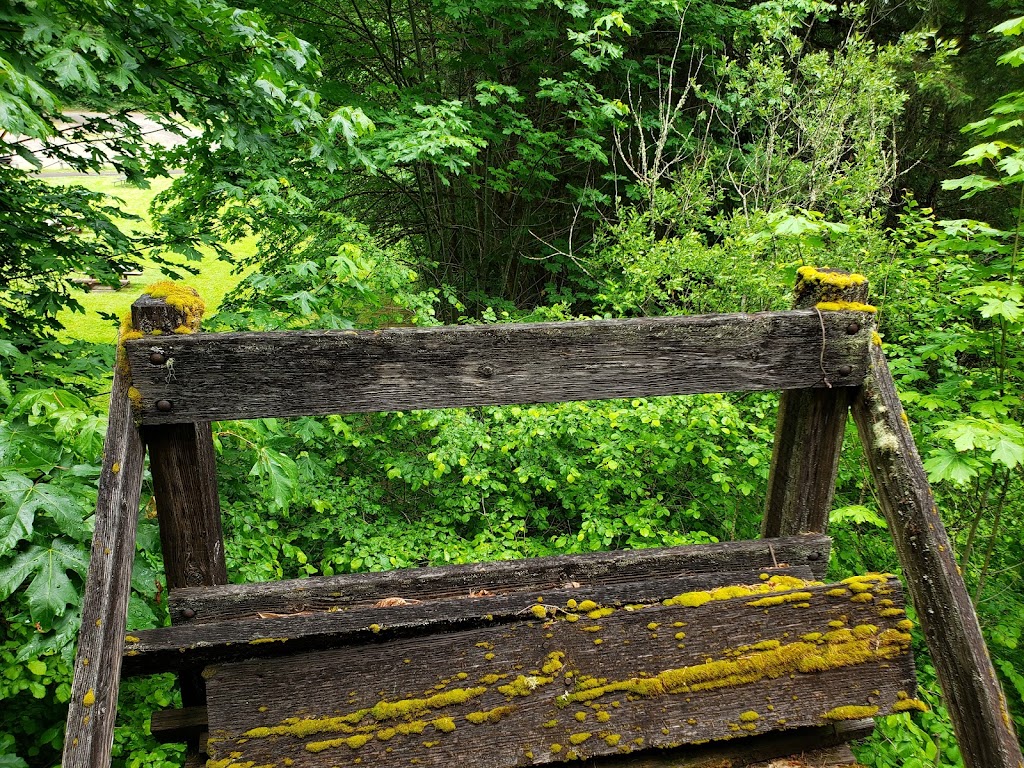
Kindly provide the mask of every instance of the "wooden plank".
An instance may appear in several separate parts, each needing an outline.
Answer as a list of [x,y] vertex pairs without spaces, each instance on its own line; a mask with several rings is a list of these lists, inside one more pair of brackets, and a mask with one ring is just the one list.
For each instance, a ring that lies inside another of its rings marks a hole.
[[852,410],[877,488],[879,503],[889,525],[953,723],[961,753],[968,768],[1019,768],[1024,762],[1003,693],[988,654],[978,620],[955,560],[881,346],[872,345],[870,372]]
[[872,732],[875,724],[871,719],[839,722],[828,726],[797,728],[713,744],[641,751],[628,755],[602,758],[594,763],[602,768],[743,768],[748,765],[752,768],[859,768],[845,742],[866,737]]
[[[168,588],[201,587],[227,583],[215,457],[210,425],[207,421],[175,425],[152,426],[144,429],[143,436],[148,448],[160,529],[161,545]],[[185,328],[189,335],[199,330],[201,305],[189,306],[144,294],[133,303],[131,310],[133,329],[150,337],[142,340],[152,347],[145,361],[137,364],[132,376],[141,378],[141,370],[166,378],[174,377],[173,358],[159,346]]]
[[[856,320],[867,326],[864,312],[827,312],[805,311],[578,322],[345,331],[210,334],[129,341],[128,348],[135,384],[142,394],[142,417],[145,424],[228,419],[435,408],[824,386],[823,375],[836,387],[858,385],[864,376],[869,335],[867,330],[850,336],[846,328]],[[172,375],[147,363],[155,348],[173,361]]]
[[74,678],[69,706],[62,765],[66,768],[100,768],[110,764],[120,678],[120,672],[143,471],[144,447],[135,423],[128,393],[129,383],[122,373],[115,372],[97,501],[94,532],[83,604]]
[[203,706],[189,706],[178,709],[171,709],[159,710],[152,712],[150,730],[153,736],[161,743],[183,743],[189,740],[197,741],[200,733],[207,730],[207,708]]
[[[796,534],[809,531],[822,532],[826,530],[834,492],[845,425],[854,390],[835,385],[825,368],[820,373],[824,387],[786,391],[781,393],[762,531],[762,535],[768,537]],[[863,276],[805,267],[800,270],[795,290],[794,306],[799,309],[816,309],[822,322],[838,308],[852,303],[863,307],[868,295],[868,282]],[[870,333],[874,327],[873,317],[866,311],[861,318],[848,320],[845,331],[850,337]]]
[[606,609],[574,622],[565,618],[568,605],[548,618],[422,637],[400,638],[328,651],[218,665],[207,669],[211,760],[225,760],[223,766],[289,762],[295,768],[343,766],[486,764],[489,768],[557,762],[764,733],[784,728],[814,726],[915,706],[913,667],[896,578],[879,577],[850,584],[715,599],[708,593],[693,593],[679,604],[659,604],[638,610]]
[[[787,756],[792,758],[786,766],[774,768],[819,768],[848,765],[856,763],[845,742],[866,737],[874,729],[874,720],[839,721],[831,725],[774,732],[735,741],[725,746],[721,744],[682,747],[635,753],[627,756],[602,758],[601,765],[605,768],[721,768],[725,764],[738,768],[757,762],[765,768],[773,767],[760,761]],[[208,730],[208,716],[206,706],[153,712],[151,730],[155,738],[162,743],[180,743]]]
[[520,590],[550,589],[573,583],[586,586],[676,575],[770,569],[779,565],[808,566],[815,578],[823,578],[829,561],[830,541],[825,535],[805,535],[776,539],[571,555],[369,573],[252,584],[225,585],[211,588],[171,590],[169,605],[173,623],[204,623],[273,614],[290,614],[371,605],[389,597],[409,600],[463,596],[483,590],[492,593]]
[[[210,422],[185,423],[144,427],[143,437],[148,450],[158,517],[164,570],[168,589],[208,586],[227,583],[227,578],[215,456]],[[133,329],[145,334],[152,345],[186,331],[190,334],[199,331],[202,314],[202,304],[197,295],[188,296],[186,302],[144,295],[134,302],[131,309]],[[182,675],[180,682],[183,703],[187,706],[205,702],[205,686],[200,675]],[[153,348],[145,364],[147,370],[158,371],[167,378],[174,376],[169,356]],[[188,744],[192,753],[198,749],[198,742]]]
[[[583,587],[572,584],[564,588],[417,601],[398,606],[387,600],[371,607],[231,621],[139,631],[125,639],[124,675],[130,675],[193,668],[217,661],[262,657],[364,642],[377,635],[423,635],[458,628],[521,621],[531,616],[536,604],[558,605],[581,594]],[[747,570],[740,573],[720,572],[588,586],[584,593],[606,605],[651,604],[685,592],[760,581],[761,573]],[[811,578],[810,569],[780,569],[772,574]]]

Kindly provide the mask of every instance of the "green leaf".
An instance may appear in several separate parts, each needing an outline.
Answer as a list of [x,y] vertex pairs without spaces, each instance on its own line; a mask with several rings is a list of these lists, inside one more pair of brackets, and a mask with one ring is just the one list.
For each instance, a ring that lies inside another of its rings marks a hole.
[[972,478],[977,475],[977,471],[967,458],[956,452],[948,449],[940,449],[932,452],[930,458],[924,462],[924,467],[928,474],[929,482],[950,481],[961,486]]
[[1013,469],[1020,465],[1024,465],[1024,445],[1005,437],[999,437],[996,442],[991,455],[993,460],[1003,464],[1009,469]]
[[991,32],[1006,35],[1020,35],[1024,29],[1024,17],[1016,17],[1003,22],[990,29]]
[[848,522],[870,525],[882,529],[886,529],[887,525],[886,520],[873,510],[862,505],[852,505],[832,510],[829,515],[830,521],[835,523]]
[[9,472],[4,474],[3,479],[0,483],[0,501],[4,502],[0,510],[0,557],[9,553],[20,541],[28,539],[32,534],[36,508],[24,502],[34,486],[32,481],[18,473]]
[[38,561],[36,574],[25,591],[32,620],[39,623],[45,629],[49,629],[56,618],[63,614],[68,605],[77,604],[79,597],[78,592],[67,575],[68,566],[59,550],[55,546],[43,551]]

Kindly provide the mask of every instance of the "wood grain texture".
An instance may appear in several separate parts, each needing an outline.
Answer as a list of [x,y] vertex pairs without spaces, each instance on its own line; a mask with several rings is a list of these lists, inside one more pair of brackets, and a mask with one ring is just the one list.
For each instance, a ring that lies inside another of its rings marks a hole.
[[[846,743],[870,735],[874,728],[874,720],[842,721],[828,726],[797,728],[713,744],[644,751],[621,756],[606,756],[593,759],[587,763],[594,768],[746,768],[859,768]],[[779,762],[774,758],[785,758]]]
[[853,600],[848,589],[829,584],[794,593],[772,592],[780,602],[768,605],[746,596],[689,606],[660,604],[633,611],[617,610],[572,622],[557,615],[548,618],[422,637],[386,639],[351,648],[218,665],[207,669],[211,759],[220,767],[289,762],[295,768],[334,766],[448,766],[454,761],[493,768],[581,759],[718,739],[727,739],[890,712],[914,695],[914,681],[908,634],[902,631],[899,582],[883,578]]
[[[748,737],[725,744],[694,745],[596,758],[592,764],[601,768],[720,768],[724,765],[734,768],[742,768],[749,765],[753,768],[830,768],[844,766],[855,768],[856,761],[845,742],[867,737],[874,729],[874,719],[839,722],[825,726],[792,729]],[[207,709],[203,707],[184,708],[153,712],[151,730],[155,738],[162,743],[179,743],[196,734],[208,731]],[[761,762],[787,756],[790,761],[783,766]]]
[[[217,471],[210,422],[146,426],[142,434],[147,447],[157,509],[164,570],[168,588],[210,586],[227,582],[221,515],[217,482]],[[134,330],[153,335],[147,338],[153,345],[172,337],[183,327],[191,333],[199,329],[200,316],[174,303],[144,294],[131,305]],[[205,688],[202,678],[195,673],[180,678],[182,698],[185,706],[205,703]],[[173,360],[163,352],[152,355],[132,369],[133,377],[139,377],[141,369],[160,372],[166,377],[173,377]],[[194,741],[188,745],[192,753],[198,749],[198,743]]]
[[[840,455],[850,403],[855,392],[852,388],[836,386],[827,374],[823,374],[824,388],[791,390],[781,393],[780,398],[762,529],[762,536],[769,537],[826,531],[833,498]],[[807,281],[800,277],[796,286],[793,305],[798,309],[810,309],[824,301],[867,302],[868,280],[852,281],[846,285],[836,285],[818,280]],[[874,318],[866,311],[861,318],[848,320],[845,331],[853,337],[874,330]],[[822,323],[833,311],[818,310]],[[829,272],[847,278],[851,277],[842,273]]]
[[82,609],[82,619],[66,730],[62,765],[66,768],[93,768],[109,765],[113,740],[130,583],[134,554],[145,450],[135,423],[128,393],[129,383],[122,374],[115,371],[96,507],[94,532]]
[[225,585],[207,589],[178,589],[170,592],[169,606],[173,624],[199,623],[256,617],[261,614],[287,614],[371,605],[387,597],[410,600],[465,596],[474,591],[500,592],[558,588],[573,582],[586,586],[668,576],[769,569],[782,564],[808,567],[816,579],[824,576],[829,561],[830,541],[827,536],[814,534],[774,539],[558,556],[301,579],[253,584]]
[[881,346],[872,345],[870,372],[852,410],[877,488],[878,500],[888,522],[949,710],[965,765],[969,768],[1020,768],[1024,762],[1003,693],[987,651],[974,608],[958,568]]
[[[152,424],[194,421],[456,407],[824,386],[823,375],[835,386],[857,386],[864,376],[869,333],[847,334],[847,325],[857,319],[867,326],[863,312],[824,313],[824,335],[817,311],[739,314],[601,321],[347,331],[209,334],[129,341],[127,347],[137,387],[143,395],[142,422]],[[173,375],[147,362],[157,346],[173,361]],[[172,403],[167,413],[155,409],[161,399]]]
[[217,484],[216,461],[209,422],[144,427],[143,434],[149,452],[167,586],[171,589],[219,585],[227,583],[220,504]]
[[[389,599],[368,607],[338,609],[289,615],[264,614],[262,618],[168,627],[135,632],[125,644],[124,675],[131,675],[200,667],[213,662],[270,656],[365,642],[376,635],[401,636],[435,634],[453,629],[522,621],[538,602],[555,606],[583,594],[606,605],[651,604],[684,592],[759,582],[760,572],[745,570],[741,572],[720,571],[692,575],[595,584],[557,589],[521,590],[506,594],[479,594],[419,600],[396,606]],[[786,569],[764,572],[811,579],[809,568]]]

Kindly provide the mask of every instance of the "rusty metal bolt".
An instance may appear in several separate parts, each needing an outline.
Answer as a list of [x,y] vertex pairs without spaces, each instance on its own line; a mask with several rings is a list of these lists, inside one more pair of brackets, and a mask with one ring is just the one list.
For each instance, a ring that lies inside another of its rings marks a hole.
[[151,364],[160,366],[165,364],[166,360],[165,355],[160,352],[155,351],[150,354],[149,360]]
[[817,561],[821,559],[821,553],[816,551],[808,554],[808,560],[813,561]]
[[852,366],[847,364],[840,366],[838,370],[840,375],[845,376],[849,376],[852,372]]
[[165,412],[169,412],[172,410],[173,406],[172,402],[168,400],[164,399],[156,402],[156,407],[158,411]]
[[187,619],[191,619],[195,617],[196,613],[193,609],[187,608],[182,611],[184,617]]
[[492,366],[488,365],[483,365],[479,367],[478,371],[481,376],[485,378],[489,378],[493,376],[494,370]]
[[847,333],[850,335],[854,335],[859,332],[861,327],[858,322],[851,322],[847,328]]

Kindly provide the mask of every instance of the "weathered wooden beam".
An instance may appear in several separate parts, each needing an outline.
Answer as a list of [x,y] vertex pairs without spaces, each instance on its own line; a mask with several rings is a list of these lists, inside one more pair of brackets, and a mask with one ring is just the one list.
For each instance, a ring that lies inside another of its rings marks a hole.
[[151,718],[150,731],[155,738],[162,743],[184,743],[191,740],[197,741],[201,733],[208,730],[207,719],[207,708],[203,706],[191,706],[178,709],[168,709],[153,711]]
[[[495,595],[481,594],[397,603],[395,598],[381,600],[376,606],[280,616],[264,614],[262,618],[168,627],[135,632],[125,639],[124,675],[144,674],[198,667],[218,661],[246,659],[366,642],[376,636],[436,634],[460,628],[521,621],[532,616],[535,604],[558,605],[580,594],[584,587],[573,584],[562,587]],[[657,579],[649,577],[625,583],[600,583],[586,587],[584,593],[605,605],[619,606],[656,603],[681,593],[753,582],[758,584],[761,574],[746,569],[742,572],[717,572]],[[811,578],[809,568],[774,570],[771,574]]]
[[809,568],[815,578],[823,578],[829,560],[830,540],[826,535],[814,534],[775,539],[583,554],[401,570],[251,584],[224,585],[211,588],[171,590],[169,604],[173,624],[202,623],[372,605],[389,597],[410,600],[465,596],[475,592],[496,593],[560,588],[574,583],[584,587],[605,583],[626,582],[671,576],[773,569],[781,565]]
[[[835,387],[859,385],[864,373],[869,336],[865,312],[818,312],[810,310],[746,315],[719,315],[602,321],[346,331],[213,334],[129,341],[128,348],[145,424],[209,420],[435,408],[826,386],[824,378]],[[174,364],[158,370],[147,362],[157,348]],[[850,323],[860,322],[866,330],[849,335]]]
[[[762,530],[763,536],[770,537],[826,530],[834,492],[843,437],[854,389],[836,384],[827,368],[822,368],[818,387],[781,392]],[[865,308],[858,318],[847,315],[845,333],[853,337],[860,337],[871,332],[874,326],[873,319],[867,309],[868,281],[860,275],[802,267],[795,287],[794,306],[799,309],[814,309],[822,324],[836,312],[848,307]]]
[[[218,585],[227,583],[215,456],[209,422],[148,426],[142,432],[149,452],[167,585],[169,589]],[[171,299],[144,295],[132,304],[133,329],[148,336],[142,340],[153,348],[145,360],[136,362],[132,371],[133,378],[142,380],[146,373],[171,378],[175,375],[174,360],[160,346],[177,333],[196,333],[201,319],[201,304],[184,305]],[[191,291],[181,286],[178,291]]]
[[127,377],[120,369],[114,375],[97,501],[94,532],[82,609],[82,620],[66,729],[62,765],[66,768],[98,768],[109,765],[114,732],[128,600],[136,537],[145,449],[134,421]]
[[917,707],[909,646],[898,581],[883,576],[843,584],[749,594],[698,592],[639,610],[542,603],[550,615],[509,624],[412,638],[386,638],[356,647],[219,665],[207,669],[211,758],[259,765],[287,760],[296,768],[347,766],[486,764],[491,768],[572,760],[819,725]]
[[[777,764],[769,765],[759,762],[792,755],[785,768],[826,768],[832,766],[851,766],[855,761],[845,742],[869,736],[875,726],[874,719],[839,721],[827,726],[797,728],[734,740],[728,744],[693,745],[600,758],[601,768],[721,768],[725,765],[735,768],[741,768],[756,762],[765,768],[782,768]],[[180,743],[208,730],[208,716],[206,706],[153,712],[151,730],[155,738],[162,743]]]
[[[620,756],[598,758],[593,764],[602,768],[743,768],[747,766],[754,768],[860,768],[845,743],[871,735],[876,722],[869,720],[840,721],[832,725],[793,729],[705,745],[653,750]],[[787,758],[779,762],[774,758]]]
[[872,345],[870,371],[852,410],[876,486],[879,503],[889,525],[953,723],[961,753],[968,768],[1020,768],[1024,761],[1003,694],[987,651],[974,608],[958,568],[881,346]]
[[[158,517],[163,562],[168,589],[209,586],[226,583],[227,579],[215,457],[210,422],[201,421],[192,423],[145,426],[142,434],[148,450]],[[133,331],[144,334],[151,347],[149,357],[132,368],[133,378],[141,378],[143,370],[170,378],[174,376],[173,359],[161,350],[160,342],[178,335],[198,333],[205,306],[194,289],[165,282],[135,301],[131,309]],[[205,685],[199,674],[187,673],[179,678],[184,705],[199,705],[205,703]],[[198,741],[189,743],[190,752],[198,751]]]

